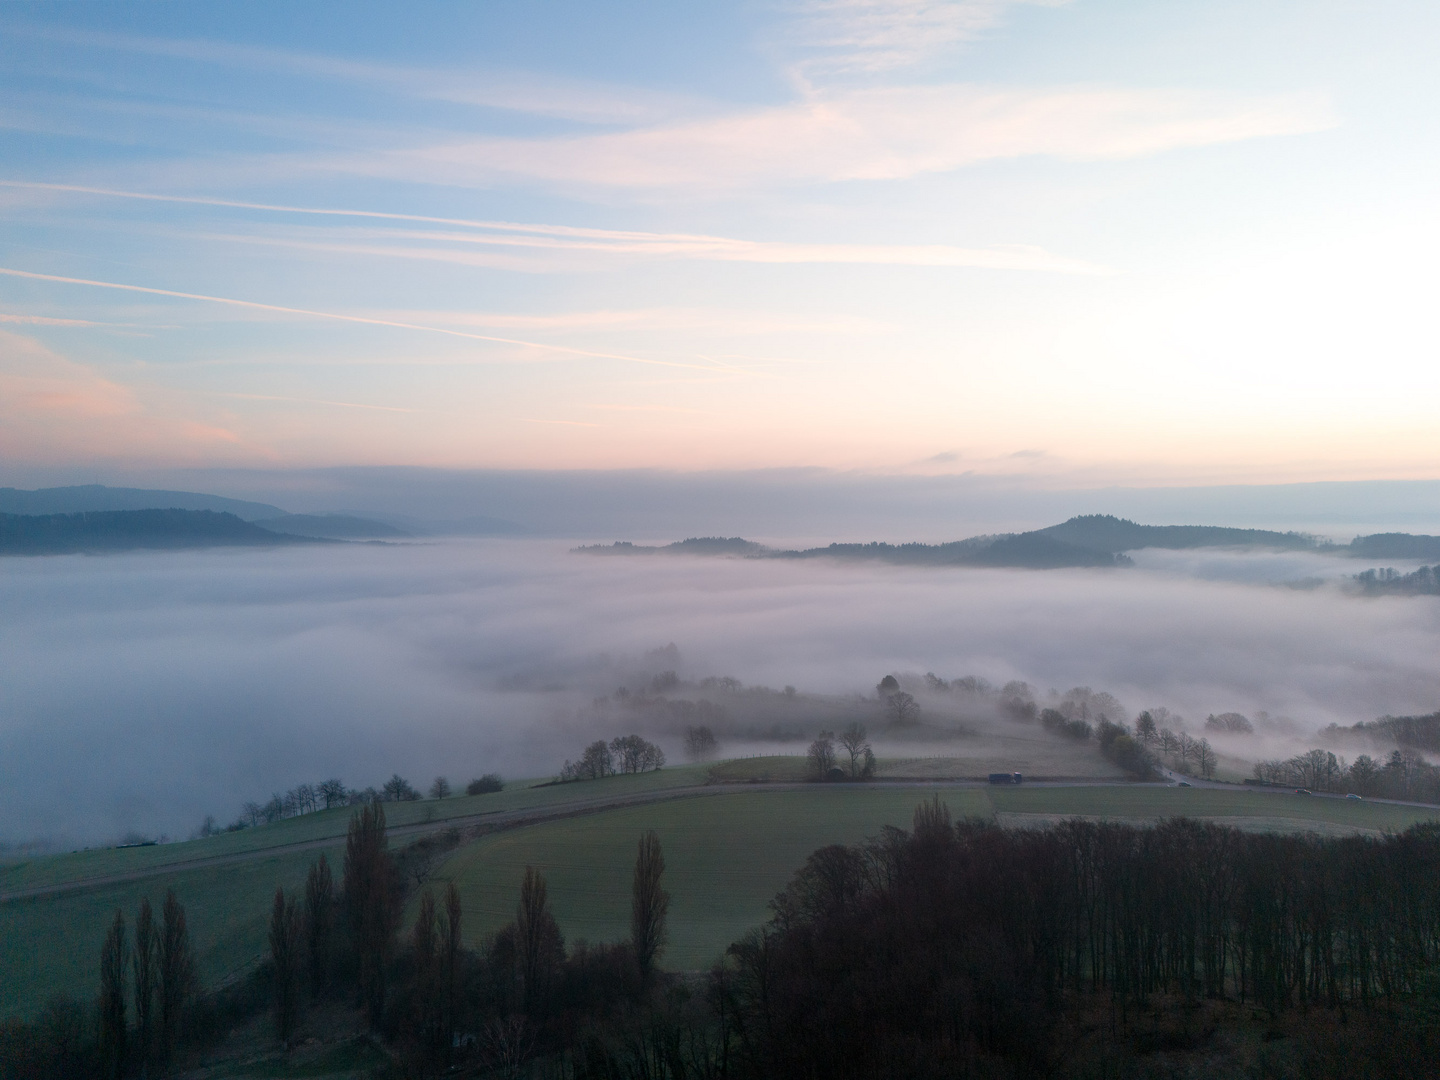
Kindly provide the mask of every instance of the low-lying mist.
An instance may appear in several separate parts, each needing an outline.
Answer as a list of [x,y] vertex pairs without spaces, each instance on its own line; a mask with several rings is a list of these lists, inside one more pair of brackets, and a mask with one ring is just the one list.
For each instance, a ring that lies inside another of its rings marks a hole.
[[[638,731],[684,760],[674,718],[614,706],[615,689],[653,690],[655,677],[674,670],[684,696],[717,700],[721,753],[759,752],[775,737],[797,740],[869,715],[877,754],[905,743],[884,733],[875,683],[892,671],[912,685],[925,674],[1028,682],[1038,698],[1081,685],[1112,694],[1128,711],[1165,706],[1200,734],[1208,713],[1280,716],[1244,741],[1215,739],[1222,753],[1284,756],[1311,747],[1316,729],[1391,714],[1431,712],[1440,704],[1440,606],[1428,598],[1359,598],[1329,584],[1300,589],[1269,583],[1354,573],[1352,562],[1284,556],[1141,554],[1131,570],[1004,571],[690,558],[601,559],[570,553],[567,543],[490,540],[424,544],[6,559],[0,589],[0,842],[99,843],[131,833],[185,837],[209,814],[228,823],[243,802],[336,775],[354,787],[377,786],[396,771],[423,790],[440,773],[458,787],[488,771],[511,778],[553,775],[590,740]],[[1015,722],[956,693],[919,695],[926,740],[1014,735]],[[771,693],[693,687],[705,677],[728,677]]]

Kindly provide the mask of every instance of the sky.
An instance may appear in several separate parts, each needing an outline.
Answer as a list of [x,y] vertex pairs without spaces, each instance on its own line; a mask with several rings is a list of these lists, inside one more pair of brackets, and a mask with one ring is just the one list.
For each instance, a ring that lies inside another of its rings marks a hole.
[[527,470],[808,468],[989,477],[1062,486],[1240,484],[1437,477],[1436,168],[1440,163],[1440,7],[1428,2],[1097,0],[796,0],[788,3],[6,4],[0,10],[0,453],[12,482],[81,466],[110,481],[138,469],[308,469],[349,466]]

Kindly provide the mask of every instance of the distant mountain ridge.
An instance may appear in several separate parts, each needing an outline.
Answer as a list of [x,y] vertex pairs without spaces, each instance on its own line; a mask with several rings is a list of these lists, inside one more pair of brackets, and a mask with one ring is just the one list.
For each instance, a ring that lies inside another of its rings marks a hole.
[[1224,546],[1246,546],[1298,550],[1312,549],[1318,546],[1315,538],[1303,533],[1209,526],[1149,526],[1109,515],[1083,515],[1074,517],[1063,523],[1022,535],[1042,535],[1069,544],[1094,550],[1113,553],[1144,548],[1181,549]]
[[37,555],[110,552],[143,549],[182,549],[227,546],[267,547],[335,542],[272,532],[230,514],[208,510],[146,509],[138,510],[39,515],[0,514],[0,555]]
[[274,532],[307,537],[335,539],[408,539],[413,535],[383,522],[350,515],[338,514],[288,514],[279,517],[258,519],[252,523]]
[[1210,526],[1148,526],[1110,515],[1080,515],[1053,526],[1021,533],[979,536],[939,544],[911,543],[838,543],[802,550],[776,550],[742,538],[693,538],[663,546],[642,546],[627,542],[577,547],[576,552],[619,555],[688,554],[797,559],[824,557],[902,565],[977,566],[1048,569],[1071,567],[1118,567],[1132,564],[1124,552],[1147,548],[1178,550],[1220,547],[1253,547],[1371,557],[1379,550],[1388,553],[1382,557],[1440,558],[1440,537],[1386,534],[1355,538],[1349,545],[1332,544],[1303,533]]
[[130,511],[156,509],[207,510],[231,514],[245,521],[284,516],[286,512],[272,505],[194,492],[109,487],[97,484],[27,490],[12,488],[0,488],[0,513],[16,515],[45,515],[111,511]]

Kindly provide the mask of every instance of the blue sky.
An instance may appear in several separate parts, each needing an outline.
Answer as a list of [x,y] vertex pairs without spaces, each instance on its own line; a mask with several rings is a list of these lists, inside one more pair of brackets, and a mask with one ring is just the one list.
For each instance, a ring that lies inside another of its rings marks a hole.
[[859,1],[721,5],[467,4],[5,4],[0,19],[0,451],[12,476],[61,466],[290,468],[343,464],[521,468],[805,466],[1012,476],[1055,484],[1245,482],[1436,475],[1435,194],[1440,13],[1432,3]]

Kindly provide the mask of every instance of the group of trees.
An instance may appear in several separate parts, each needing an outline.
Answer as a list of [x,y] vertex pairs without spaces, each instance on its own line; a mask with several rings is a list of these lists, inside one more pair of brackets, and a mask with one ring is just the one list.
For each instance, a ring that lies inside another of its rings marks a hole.
[[1158,724],[1155,715],[1148,710],[1139,714],[1135,723],[1135,737],[1150,751],[1164,755],[1173,770],[1188,775],[1197,772],[1207,779],[1213,776],[1218,763],[1217,754],[1206,738],[1195,739],[1184,731],[1177,732]]
[[[378,801],[387,802],[419,801],[423,796],[410,782],[396,773],[379,788],[350,789],[337,777],[315,784],[303,783],[283,794],[274,794],[267,803],[245,802],[239,817],[224,829],[218,827],[212,817],[207,817],[197,834],[202,837],[271,823],[287,818],[341,806],[359,806]],[[502,790],[503,784],[498,774],[490,773],[471,781],[467,786],[466,793],[472,795]],[[445,776],[437,776],[428,790],[430,799],[445,799],[453,794],[452,784]]]
[[[166,894],[158,924],[148,897],[141,900],[134,922],[133,945],[128,940],[125,913],[117,908],[102,945],[97,1010],[98,1028],[91,1058],[96,1075],[115,1080],[134,1070],[144,1075],[152,1068],[162,1072],[168,1068],[182,1032],[188,1006],[195,989],[195,969],[184,909],[172,888]],[[135,1021],[133,1029],[128,1018],[133,1006]]]
[[1264,783],[1307,788],[1313,790],[1435,803],[1440,803],[1440,769],[1426,761],[1419,752],[1408,748],[1393,750],[1383,762],[1363,753],[1350,763],[1330,751],[1316,748],[1286,760],[1259,761],[1254,767],[1254,777]]
[[1354,580],[1363,591],[1373,594],[1392,593],[1411,595],[1431,595],[1440,594],[1440,565],[1420,567],[1411,573],[1405,574],[1390,568],[1367,570],[1355,576]]
[[661,769],[666,761],[663,749],[635,734],[613,738],[608,744],[602,738],[587,746],[579,761],[565,761],[558,779],[563,782],[598,779],[621,773],[640,773]]
[[[1073,820],[1046,830],[1005,830],[977,820],[954,824],[938,801],[917,809],[913,832],[890,831],[868,844],[817,850],[774,905],[773,923],[732,946],[724,983],[733,1039],[731,1065],[733,1075],[912,1076],[1102,1075],[1073,1060],[1077,1035],[1060,1033],[1067,1008],[1102,1002],[1112,1019],[1089,1024],[1119,1042],[1130,1024],[1155,1015],[1143,1003],[1235,999],[1273,1015],[1292,1006],[1366,1006],[1426,992],[1440,953],[1440,829],[1425,825],[1383,840],[1257,835],[1207,823],[1173,820],[1149,829]],[[1113,1062],[1103,1075],[1135,1075]],[[1352,1013],[1355,1037],[1364,1030],[1360,1016]]]
[[[807,750],[807,770],[811,779],[821,781],[847,779],[870,779],[876,774],[877,762],[869,742],[865,725],[853,721],[836,736],[835,732],[822,730]],[[840,759],[836,749],[837,741],[846,758]]]
[[901,689],[898,679],[892,674],[883,677],[876,687],[877,698],[883,703],[885,717],[893,724],[906,725],[918,722],[921,710],[919,704],[913,696]]
[[684,745],[686,756],[690,761],[704,761],[714,757],[718,748],[717,740],[711,728],[704,725],[688,727],[685,732]]
[[[712,727],[724,727],[730,720],[729,712],[721,705],[703,698],[695,699],[666,697],[682,685],[674,671],[668,671],[652,678],[648,685],[635,690],[622,686],[613,693],[593,699],[592,710],[601,717],[620,710],[642,718],[646,725],[672,729],[685,726],[702,725]],[[708,678],[699,685],[701,689],[726,693],[737,693],[742,687],[738,681],[726,677],[722,679]]]

